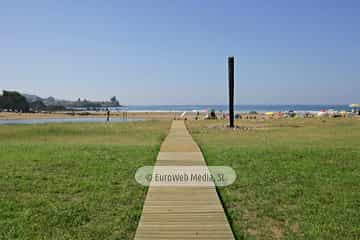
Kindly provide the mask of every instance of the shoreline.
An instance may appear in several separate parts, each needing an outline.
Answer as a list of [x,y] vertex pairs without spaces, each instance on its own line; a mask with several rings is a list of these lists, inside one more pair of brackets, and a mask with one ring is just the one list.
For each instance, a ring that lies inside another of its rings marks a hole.
[[[192,120],[197,118],[200,119],[204,119],[208,113],[199,111],[199,115],[197,115],[197,112],[188,112],[184,115],[182,111],[130,111],[128,112],[111,112],[110,118],[124,119],[155,120],[162,120],[185,119]],[[102,118],[106,119],[106,112],[73,112],[65,111],[63,112],[53,112],[31,113],[0,112],[0,120],[23,120],[46,119],[58,119],[65,118],[63,119],[96,118]],[[259,112],[255,114],[247,113],[241,113],[241,119],[276,119],[285,118],[288,116],[281,114],[275,112],[271,114]],[[309,118],[318,117],[333,117],[335,116],[330,114],[322,115],[318,115],[314,113],[310,116],[305,115],[298,111],[298,116],[303,117],[311,117]],[[359,117],[356,115],[342,114],[344,115],[336,115],[336,117]],[[224,119],[223,113],[217,113],[217,117],[220,119]]]

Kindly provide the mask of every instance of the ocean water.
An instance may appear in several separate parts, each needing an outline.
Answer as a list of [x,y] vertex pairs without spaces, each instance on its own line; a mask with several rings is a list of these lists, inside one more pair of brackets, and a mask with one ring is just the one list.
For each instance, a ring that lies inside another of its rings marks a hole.
[[[293,110],[294,111],[314,111],[327,110],[331,109],[339,111],[346,110],[344,111],[349,111],[352,109],[347,105],[235,105],[235,112],[248,112],[252,111],[261,112],[280,112]],[[196,111],[205,111],[210,109],[214,109],[217,111],[228,112],[228,105],[135,105],[129,106],[112,109],[113,110],[118,110],[137,111],[141,112],[143,111],[166,112],[173,112]]]

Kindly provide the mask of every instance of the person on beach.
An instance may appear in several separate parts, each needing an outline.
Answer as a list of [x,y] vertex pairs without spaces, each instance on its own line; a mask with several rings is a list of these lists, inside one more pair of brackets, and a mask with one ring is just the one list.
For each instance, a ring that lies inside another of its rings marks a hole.
[[110,120],[110,111],[107,107],[106,111],[107,113],[107,120],[105,121],[109,122]]

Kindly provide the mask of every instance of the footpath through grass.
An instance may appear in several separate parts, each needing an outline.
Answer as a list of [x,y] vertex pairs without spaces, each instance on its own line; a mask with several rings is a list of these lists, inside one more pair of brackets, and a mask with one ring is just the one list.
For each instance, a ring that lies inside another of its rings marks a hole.
[[237,180],[233,185],[219,189],[220,194],[228,213],[233,228],[238,239],[360,239],[360,119],[294,119],[292,120],[271,120],[263,122],[249,121],[241,121],[237,123],[243,126],[259,128],[247,131],[236,131],[224,128],[225,121],[191,121],[187,123],[189,130],[202,149],[209,165],[225,165],[233,167],[237,174]]
[[132,239],[134,235],[140,215],[146,192],[146,188],[136,183],[134,179],[134,175],[137,168],[146,165],[150,165],[154,163],[162,141],[165,137],[170,126],[170,122],[154,121],[145,122],[117,123],[106,124],[98,123],[78,123],[31,125],[0,126],[0,239]]

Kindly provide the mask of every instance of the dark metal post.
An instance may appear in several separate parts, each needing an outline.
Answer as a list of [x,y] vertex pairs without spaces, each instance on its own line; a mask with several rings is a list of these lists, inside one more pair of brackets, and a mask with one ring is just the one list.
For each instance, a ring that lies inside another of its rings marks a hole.
[[229,57],[228,60],[228,70],[229,88],[229,116],[230,128],[234,128],[234,57]]

